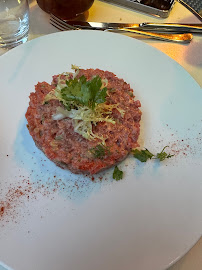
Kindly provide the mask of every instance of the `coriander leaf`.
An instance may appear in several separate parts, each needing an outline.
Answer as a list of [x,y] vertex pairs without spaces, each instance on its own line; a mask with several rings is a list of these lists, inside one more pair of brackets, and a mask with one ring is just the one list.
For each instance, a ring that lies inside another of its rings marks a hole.
[[86,80],[85,76],[81,76],[79,79],[79,80],[75,78],[76,79],[71,79],[68,81],[66,81],[66,85],[68,85],[62,89],[61,88],[61,92],[62,98],[66,101],[74,101],[78,104],[86,105],[87,106],[91,95],[89,90],[86,86]]
[[123,171],[119,170],[118,166],[115,166],[113,173],[113,179],[115,179],[117,181],[121,180],[123,177]]
[[107,88],[105,88],[101,89],[102,83],[101,78],[99,76],[95,76],[92,80],[87,82],[87,86],[89,87],[91,94],[91,98],[89,100],[89,108],[90,106],[93,110],[94,109],[96,104],[99,104],[105,102],[106,97],[107,93]]
[[107,89],[106,87],[102,89],[101,90],[102,85],[102,81],[100,77],[98,76],[93,77],[92,79],[87,81],[85,76],[83,75],[78,79],[76,78],[67,80],[66,83],[66,87],[65,87],[61,89],[61,93],[62,99],[66,102],[70,101],[74,101],[77,105],[84,105],[92,109],[94,109],[96,105],[97,104],[104,103],[106,99],[107,93]]
[[96,158],[103,159],[105,155],[109,155],[110,153],[109,148],[102,144],[100,144],[98,145],[94,148],[91,148],[90,151],[93,155],[95,159]]
[[168,154],[164,151],[166,147],[167,147],[169,146],[165,146],[160,153],[158,153],[155,155],[152,154],[148,149],[142,150],[137,150],[139,149],[132,150],[132,152],[135,158],[136,158],[142,162],[146,162],[149,159],[159,159],[157,160],[162,161],[166,159],[166,158],[170,158],[175,155],[172,155]]
[[154,156],[148,149],[142,150],[134,149],[136,150],[132,150],[133,156],[138,159],[138,160],[142,162],[146,162],[147,160],[152,158]]
[[104,103],[107,95],[107,89],[105,86],[103,89],[96,93],[95,99],[95,103],[100,104],[100,103]]
[[169,146],[165,146],[160,153],[157,153],[156,158],[157,159],[159,159],[159,161],[162,161],[166,159],[166,158],[170,158],[175,155],[172,155],[168,154],[164,151],[166,147],[167,147]]
[[102,82],[100,77],[98,76],[96,76],[92,78],[92,80],[87,82],[87,84],[91,92],[92,96],[92,100],[94,100],[97,93],[97,91],[99,91],[102,85]]
[[87,81],[85,76],[83,74],[79,79],[79,82],[80,80],[81,84],[85,84],[86,82]]

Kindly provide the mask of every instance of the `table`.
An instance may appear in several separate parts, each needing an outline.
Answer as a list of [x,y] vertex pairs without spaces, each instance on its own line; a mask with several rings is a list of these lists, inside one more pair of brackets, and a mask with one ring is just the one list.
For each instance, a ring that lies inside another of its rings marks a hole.
[[[128,9],[119,7],[115,5],[112,5],[96,0],[94,4],[89,11],[88,18],[89,21],[133,22],[139,23],[148,21],[159,22],[197,23],[201,22],[190,12],[187,9],[177,2],[171,12],[169,17],[165,19],[155,17],[138,12],[133,11]],[[150,39],[137,35],[133,36],[133,37],[141,40],[160,50],[172,58],[181,65],[182,65],[187,72],[195,79],[198,84],[202,87],[202,35],[198,35],[194,34],[194,38],[190,44],[179,44],[171,42],[159,41]],[[36,0],[30,0],[30,27],[29,40],[45,35],[56,32],[58,32],[58,30],[49,24],[49,15],[41,10],[36,3]],[[167,270],[202,270],[202,237],[197,243],[187,254]],[[0,55],[5,53],[6,49],[0,49]]]

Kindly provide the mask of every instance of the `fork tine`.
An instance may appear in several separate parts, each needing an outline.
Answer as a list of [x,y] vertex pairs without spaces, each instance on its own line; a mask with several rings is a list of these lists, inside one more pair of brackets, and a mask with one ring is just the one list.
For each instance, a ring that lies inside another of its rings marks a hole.
[[55,18],[50,17],[50,24],[51,24],[58,29],[62,31],[67,30],[73,30],[71,29],[67,26],[65,26],[54,19]]
[[54,22],[55,21],[50,20],[50,24],[54,26],[56,28],[61,31],[69,30],[71,30],[60,26]]
[[79,28],[72,26],[68,24],[64,21],[52,14],[50,14],[50,22],[53,26],[62,31],[67,30],[79,30]]
[[56,28],[61,31],[70,30],[72,29],[65,29],[55,24],[54,22],[50,21],[50,24],[54,26]]
[[53,20],[59,24],[65,27],[66,29],[66,27],[70,29],[76,30],[77,28],[73,26],[68,24],[68,23],[56,16],[52,14],[51,15],[52,20]]

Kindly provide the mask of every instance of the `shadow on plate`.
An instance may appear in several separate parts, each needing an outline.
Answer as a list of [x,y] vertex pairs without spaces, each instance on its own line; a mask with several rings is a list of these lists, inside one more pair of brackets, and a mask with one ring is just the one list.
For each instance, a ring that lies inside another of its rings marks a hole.
[[25,173],[30,182],[36,186],[37,188],[42,187],[46,187],[51,193],[56,191],[62,196],[67,199],[70,199],[78,202],[78,203],[88,198],[91,194],[100,190],[104,186],[111,183],[113,180],[111,174],[111,169],[106,172],[101,173],[93,177],[74,174],[67,170],[64,170],[58,167],[45,156],[36,146],[33,140],[30,135],[26,126],[26,120],[24,117],[19,124],[18,132],[14,144],[14,149],[15,161],[17,164]]

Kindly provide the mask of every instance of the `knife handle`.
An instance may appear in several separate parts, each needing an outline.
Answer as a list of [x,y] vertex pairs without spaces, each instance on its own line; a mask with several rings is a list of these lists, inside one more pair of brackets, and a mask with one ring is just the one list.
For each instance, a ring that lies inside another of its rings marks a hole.
[[140,26],[141,28],[147,30],[145,29],[152,30],[161,30],[181,32],[187,32],[202,33],[202,24],[185,24],[167,23],[162,23],[164,24],[158,23],[152,23],[144,22],[146,23],[141,23]]
[[193,36],[191,33],[174,34],[170,33],[158,33],[143,31],[137,30],[130,28],[120,28],[118,29],[109,29],[106,31],[110,31],[127,32],[134,33],[150,37],[151,38],[168,41],[172,41],[180,43],[188,43],[192,40]]

